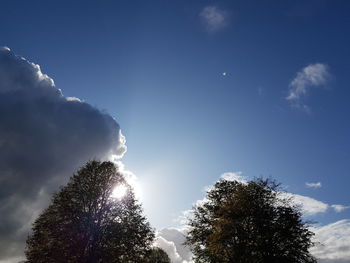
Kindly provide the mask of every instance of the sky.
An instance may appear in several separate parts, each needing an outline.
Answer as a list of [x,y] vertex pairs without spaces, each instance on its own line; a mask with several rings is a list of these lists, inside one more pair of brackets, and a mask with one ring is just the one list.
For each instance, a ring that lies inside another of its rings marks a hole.
[[158,244],[164,247],[176,263],[190,260],[189,254],[180,245],[183,217],[196,201],[205,197],[205,190],[223,176],[248,180],[259,176],[275,178],[303,206],[305,218],[314,221],[317,238],[325,245],[312,251],[325,263],[350,262],[350,216],[348,187],[350,182],[350,121],[349,87],[350,5],[347,0],[229,0],[167,0],[71,1],[15,0],[0,2],[0,164],[0,213],[8,215],[0,219],[0,263],[18,262],[23,254],[23,239],[27,236],[31,223],[47,204],[53,191],[57,190],[78,167],[91,158],[118,158],[126,170],[135,175],[139,195],[147,218],[158,231]]

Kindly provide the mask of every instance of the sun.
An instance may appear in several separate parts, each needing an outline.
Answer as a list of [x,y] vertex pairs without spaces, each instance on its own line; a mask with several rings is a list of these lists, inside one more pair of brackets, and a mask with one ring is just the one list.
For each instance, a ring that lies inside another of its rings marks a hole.
[[126,185],[122,184],[117,185],[115,188],[114,188],[112,192],[111,197],[117,199],[122,199],[126,194],[128,189]]

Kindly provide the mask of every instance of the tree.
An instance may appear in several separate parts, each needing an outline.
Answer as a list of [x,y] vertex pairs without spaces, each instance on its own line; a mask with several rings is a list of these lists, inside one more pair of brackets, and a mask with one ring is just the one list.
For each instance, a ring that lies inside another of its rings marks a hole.
[[154,249],[153,247],[150,253],[147,257],[145,261],[145,263],[171,263],[171,261],[168,255],[163,249],[156,247]]
[[234,262],[241,263],[303,263],[316,262],[308,250],[313,244],[311,240],[313,233],[308,230],[308,225],[302,220],[300,209],[294,205],[291,199],[285,198],[274,181],[261,179],[257,179],[246,183],[236,181],[222,180],[218,181],[211,190],[207,191],[207,198],[193,209],[193,215],[189,220],[189,230],[185,244],[189,245],[194,255],[195,262],[218,263]]
[[[90,161],[73,175],[66,186],[53,196],[52,203],[38,218],[34,223],[32,233],[27,240],[27,247],[25,252],[28,263],[114,263],[141,262],[149,254],[154,237],[154,233],[143,215],[140,204],[136,201],[131,188],[126,182],[123,176],[111,162]],[[126,194],[115,199],[112,194],[115,187],[123,185]]]

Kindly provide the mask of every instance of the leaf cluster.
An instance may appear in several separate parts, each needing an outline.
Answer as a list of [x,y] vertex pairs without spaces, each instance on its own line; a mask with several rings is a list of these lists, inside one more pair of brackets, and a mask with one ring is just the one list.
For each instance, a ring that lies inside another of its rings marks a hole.
[[148,256],[146,258],[144,262],[145,263],[171,263],[171,261],[168,255],[163,249],[157,247],[153,247]]

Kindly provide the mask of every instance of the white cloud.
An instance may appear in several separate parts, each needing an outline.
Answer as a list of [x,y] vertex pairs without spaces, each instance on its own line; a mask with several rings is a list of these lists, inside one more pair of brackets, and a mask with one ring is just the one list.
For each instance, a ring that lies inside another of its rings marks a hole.
[[350,206],[347,206],[335,204],[330,206],[336,211],[337,213],[338,211],[338,213],[350,208]]
[[67,102],[68,101],[71,101],[82,102],[79,98],[75,97],[66,97]]
[[178,253],[175,246],[174,242],[166,240],[166,239],[161,236],[157,236],[155,241],[154,246],[162,248],[168,255],[172,263],[182,263],[182,259]]
[[246,184],[248,180],[247,179],[246,177],[242,175],[242,172],[228,172],[226,173],[225,173],[221,175],[221,179],[223,179],[229,181],[236,181]]
[[350,208],[350,206],[346,206],[337,204],[328,204],[310,197],[296,194],[288,193],[282,193],[282,196],[284,196],[288,198],[291,197],[295,204],[299,206],[306,217],[311,216],[322,213],[327,213],[325,212],[333,211],[337,213],[339,213],[349,208]]
[[0,46],[0,51],[10,51],[10,49],[8,47],[4,46]]
[[[236,181],[246,184],[248,179],[244,176],[243,177],[242,172],[238,171],[239,172],[230,172],[224,173],[220,176],[220,180],[221,179],[229,181]],[[215,184],[204,187],[204,192],[206,193],[211,190],[213,189],[214,185]],[[205,198],[200,200],[199,201],[198,199],[194,205],[199,205],[206,201],[207,199]]]
[[305,185],[310,188],[321,188],[322,186],[321,182],[314,183],[310,183],[306,182]]
[[284,196],[288,198],[291,197],[295,204],[299,206],[300,206],[302,211],[305,216],[310,216],[321,213],[325,213],[329,208],[330,206],[327,204],[323,202],[310,197],[289,193],[282,193],[282,196]]
[[323,87],[330,81],[331,75],[329,71],[329,67],[325,64],[318,63],[314,64],[311,64],[302,69],[291,82],[289,85],[289,92],[286,98],[289,101],[295,106],[299,108],[307,110],[309,109],[307,105],[305,105],[303,101],[305,97],[309,92],[311,88]]
[[170,258],[172,263],[187,263],[191,262],[192,254],[189,249],[189,248],[183,245],[185,241],[185,231],[177,228],[165,228],[157,232],[156,238],[155,245],[161,248],[166,251]]
[[316,242],[316,246],[310,250],[313,255],[318,258],[320,263],[346,263],[350,262],[350,220],[345,219],[323,226],[310,229],[315,233],[314,241]]
[[227,26],[229,21],[229,15],[227,11],[219,9],[218,7],[214,6],[207,6],[202,9],[199,15],[202,21],[205,25],[207,30],[211,32],[217,31]]

